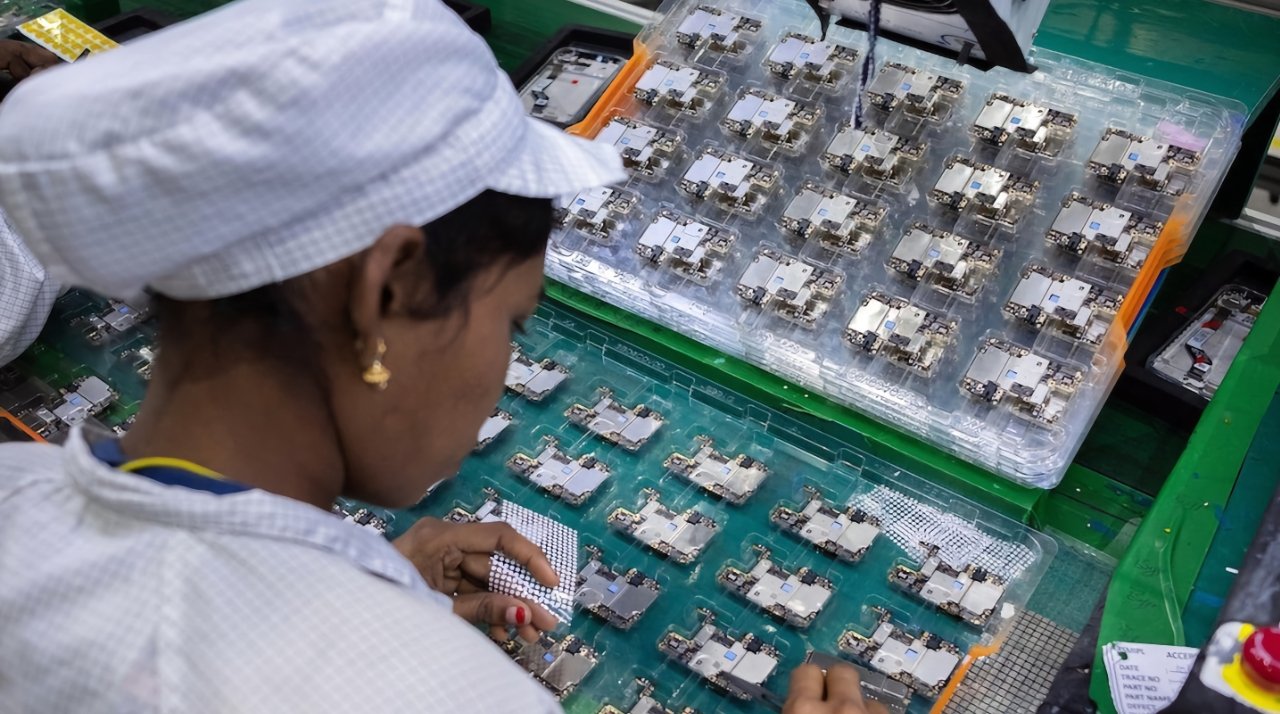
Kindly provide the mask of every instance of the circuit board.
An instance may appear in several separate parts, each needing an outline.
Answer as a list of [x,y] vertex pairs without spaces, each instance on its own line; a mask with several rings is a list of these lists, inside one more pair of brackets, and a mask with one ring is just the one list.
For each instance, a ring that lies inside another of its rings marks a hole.
[[[73,423],[88,423],[121,433],[131,424],[145,393],[154,354],[155,328],[144,309],[102,299],[86,292],[73,289],[59,299],[40,339],[10,366],[0,366],[0,406],[26,427],[23,432],[34,432],[48,441],[59,441]],[[97,379],[110,390],[109,402],[84,414],[69,417],[65,408],[85,381]]]

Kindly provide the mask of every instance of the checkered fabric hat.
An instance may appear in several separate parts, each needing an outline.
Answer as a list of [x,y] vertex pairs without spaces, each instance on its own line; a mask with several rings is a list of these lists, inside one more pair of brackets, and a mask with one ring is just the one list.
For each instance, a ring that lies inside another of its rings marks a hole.
[[207,299],[231,295],[310,272],[363,250],[393,224],[424,225],[488,189],[524,196],[554,198],[625,178],[619,159],[611,147],[590,144],[524,115],[519,98],[484,42],[438,0],[242,0],[114,50],[50,70],[20,84],[0,108],[0,204],[53,276],[113,296],[130,297],[146,286],[178,299]]

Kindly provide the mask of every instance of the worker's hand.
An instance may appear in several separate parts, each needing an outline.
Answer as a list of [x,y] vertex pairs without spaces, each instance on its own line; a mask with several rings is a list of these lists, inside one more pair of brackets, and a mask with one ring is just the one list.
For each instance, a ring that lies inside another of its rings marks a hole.
[[511,629],[515,629],[522,639],[533,641],[538,638],[538,632],[554,629],[557,619],[537,603],[489,591],[490,559],[498,551],[528,569],[539,582],[549,587],[558,586],[559,579],[544,552],[506,523],[456,524],[433,518],[422,518],[394,543],[398,550],[415,565],[429,586],[454,598],[454,613],[476,624],[488,626],[491,637],[500,642],[509,639]]
[[825,675],[822,669],[812,664],[805,664],[796,669],[791,676],[789,694],[783,709],[783,714],[888,714],[887,710],[881,703],[864,701],[859,676],[855,668],[845,665],[837,665],[828,670]]
[[37,71],[58,64],[61,60],[51,52],[35,44],[18,40],[2,39],[0,43],[0,70],[5,70],[16,80],[21,81]]

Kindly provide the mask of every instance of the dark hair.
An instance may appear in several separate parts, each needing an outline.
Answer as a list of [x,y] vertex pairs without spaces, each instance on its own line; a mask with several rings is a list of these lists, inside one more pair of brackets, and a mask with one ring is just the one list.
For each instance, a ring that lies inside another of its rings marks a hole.
[[521,263],[545,251],[552,224],[552,201],[545,199],[529,199],[487,190],[475,198],[423,227],[426,237],[424,256],[433,292],[431,302],[412,312],[416,318],[427,319],[448,314],[466,302],[471,284],[477,273],[501,261],[512,265]]
[[[552,226],[552,201],[520,197],[488,190],[421,228],[427,237],[421,255],[424,278],[423,301],[409,310],[412,316],[424,320],[448,316],[466,305],[476,276],[489,267],[522,263],[544,251]],[[179,301],[159,296],[154,301],[164,335],[183,343],[192,329],[209,336],[243,333],[252,347],[290,358],[301,357],[317,346],[293,281],[284,281],[228,297],[196,303]]]

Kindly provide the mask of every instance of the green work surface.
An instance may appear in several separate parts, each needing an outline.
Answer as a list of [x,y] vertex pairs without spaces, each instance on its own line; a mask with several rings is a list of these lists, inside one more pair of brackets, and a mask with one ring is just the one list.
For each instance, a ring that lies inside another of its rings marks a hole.
[[1139,75],[1154,78],[1203,92],[1240,101],[1250,110],[1250,122],[1280,87],[1280,19],[1203,0],[1052,0],[1035,41],[1035,45]]
[[1201,647],[1209,640],[1221,606],[1234,584],[1239,566],[1253,541],[1258,527],[1271,501],[1270,496],[1280,483],[1280,391],[1275,396],[1257,431],[1231,495],[1218,517],[1219,526],[1183,612],[1185,639],[1188,645]]
[[[1194,583],[1198,578],[1249,449],[1280,382],[1280,286],[1276,287],[1220,388],[1208,406],[1159,497],[1136,532],[1119,565],[1107,595],[1099,642],[1129,641],[1179,645],[1187,643],[1183,614]],[[1099,649],[1092,688],[1094,698],[1104,712],[1114,712]],[[1270,493],[1256,493],[1257,498],[1266,499]]]

